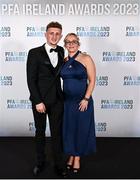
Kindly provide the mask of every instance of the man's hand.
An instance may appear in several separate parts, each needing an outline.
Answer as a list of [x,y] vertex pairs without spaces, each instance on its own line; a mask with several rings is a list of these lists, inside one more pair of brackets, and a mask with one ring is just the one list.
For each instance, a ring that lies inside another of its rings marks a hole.
[[40,103],[36,105],[36,110],[40,113],[45,113],[46,112],[46,108],[44,104],[45,103]]

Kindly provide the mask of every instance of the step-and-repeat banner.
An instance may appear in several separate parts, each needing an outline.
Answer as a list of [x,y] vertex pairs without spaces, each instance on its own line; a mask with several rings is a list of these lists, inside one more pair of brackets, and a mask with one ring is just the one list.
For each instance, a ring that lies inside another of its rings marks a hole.
[[[44,33],[47,24],[51,21],[59,21],[63,26],[63,37],[60,43],[63,47],[63,39],[67,33],[74,32],[79,36],[81,44],[81,51],[86,52],[92,56],[96,65],[97,74],[96,77],[96,86],[93,93],[95,114],[96,132],[96,136],[119,137],[140,137],[140,0],[81,0],[22,0],[0,0],[0,136],[33,136],[35,131],[31,105],[29,98],[29,93],[26,80],[26,65],[28,50],[34,47],[42,45],[45,41]],[[50,136],[49,123],[47,123],[46,135]]]

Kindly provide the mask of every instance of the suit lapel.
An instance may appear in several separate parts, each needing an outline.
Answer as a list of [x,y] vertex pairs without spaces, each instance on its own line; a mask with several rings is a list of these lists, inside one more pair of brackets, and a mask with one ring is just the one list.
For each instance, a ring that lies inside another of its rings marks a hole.
[[41,49],[41,54],[45,62],[44,62],[47,66],[48,64],[48,67],[54,75],[54,68],[51,63],[50,59],[45,49],[45,45],[44,43]]
[[[62,66],[64,57],[63,53],[61,49],[58,51],[58,62],[56,67],[54,68],[52,64],[51,63],[50,59],[45,49],[45,45],[44,43],[41,49],[42,53],[41,51],[42,58],[45,60],[45,64],[47,64],[52,73],[55,74],[56,72],[59,68],[60,67]],[[59,49],[59,46],[58,47]]]
[[[64,52],[62,51],[62,47],[58,52],[58,64],[61,66],[63,64],[64,60]],[[59,45],[58,48],[60,48]]]

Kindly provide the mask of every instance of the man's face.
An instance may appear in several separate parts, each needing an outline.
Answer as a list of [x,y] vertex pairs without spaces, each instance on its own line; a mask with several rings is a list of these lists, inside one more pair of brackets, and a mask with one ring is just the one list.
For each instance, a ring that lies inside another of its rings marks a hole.
[[50,28],[49,28],[45,34],[46,39],[48,44],[53,47],[55,47],[60,40],[62,36],[62,30],[58,28],[52,28],[54,27]]

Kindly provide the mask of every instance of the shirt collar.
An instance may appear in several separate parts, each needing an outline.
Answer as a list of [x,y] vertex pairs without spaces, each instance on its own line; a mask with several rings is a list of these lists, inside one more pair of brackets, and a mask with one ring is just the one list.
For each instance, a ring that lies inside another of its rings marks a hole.
[[46,43],[45,42],[45,47],[46,51],[50,53],[50,49],[53,48],[54,50],[57,46],[54,48],[48,44]]

